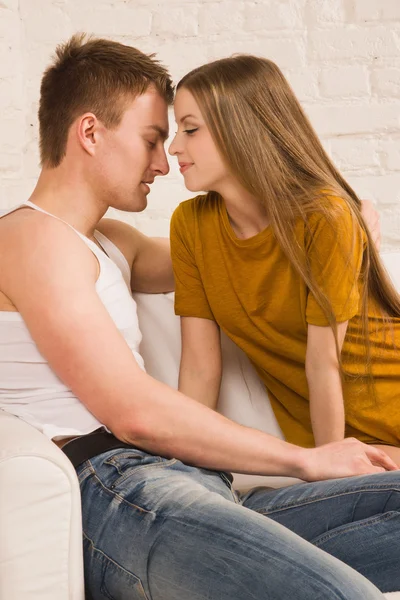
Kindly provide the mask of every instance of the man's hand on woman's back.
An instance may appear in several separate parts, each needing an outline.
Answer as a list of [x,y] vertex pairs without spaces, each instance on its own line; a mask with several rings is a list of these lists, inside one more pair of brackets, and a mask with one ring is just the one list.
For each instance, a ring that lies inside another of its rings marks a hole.
[[379,214],[375,209],[371,201],[369,200],[362,200],[362,204],[361,211],[363,217],[367,225],[373,240],[378,251],[379,251],[381,243],[381,235],[380,218]]

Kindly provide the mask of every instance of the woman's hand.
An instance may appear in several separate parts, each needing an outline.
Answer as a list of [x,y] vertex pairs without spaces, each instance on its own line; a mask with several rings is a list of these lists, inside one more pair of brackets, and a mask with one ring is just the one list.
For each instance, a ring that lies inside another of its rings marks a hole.
[[365,444],[354,438],[346,438],[345,440],[328,444],[312,449],[304,449],[303,468],[303,473],[298,476],[307,481],[313,481],[371,474],[387,471],[391,471],[398,470],[396,463],[383,451],[371,445]]

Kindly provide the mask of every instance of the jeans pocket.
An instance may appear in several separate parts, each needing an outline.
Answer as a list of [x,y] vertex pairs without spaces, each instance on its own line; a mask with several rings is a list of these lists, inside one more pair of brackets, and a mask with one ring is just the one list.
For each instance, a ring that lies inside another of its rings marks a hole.
[[147,452],[134,448],[131,450],[123,450],[115,452],[110,456],[104,460],[104,464],[112,467],[118,476],[113,479],[110,489],[113,489],[122,484],[129,478],[144,471],[151,470],[156,468],[160,469],[171,465],[175,463],[177,459],[169,459],[154,455],[148,454]]
[[[137,449],[133,448],[128,450],[118,450],[114,451],[109,457],[104,460],[104,464],[112,466],[122,476],[126,470],[134,466],[138,466],[145,463],[147,457],[155,459],[159,457],[152,457],[146,453]],[[147,460],[147,462],[151,462],[151,460]]]

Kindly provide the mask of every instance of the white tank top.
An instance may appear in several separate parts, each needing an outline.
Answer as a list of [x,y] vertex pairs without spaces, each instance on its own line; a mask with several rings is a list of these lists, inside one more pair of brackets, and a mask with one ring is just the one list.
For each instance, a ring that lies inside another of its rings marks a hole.
[[[19,417],[34,426],[51,439],[86,434],[102,426],[102,425],[75,395],[57,376],[40,353],[19,312],[0,311],[0,408]],[[132,352],[139,366],[144,369],[143,360],[139,353],[141,338],[137,315],[137,308],[130,291],[130,269],[125,257],[115,245],[97,230],[94,236],[104,250],[104,252],[92,241],[70,226],[86,244],[98,259],[100,271],[96,284],[96,290],[98,295]],[[56,218],[58,218],[28,201],[23,204],[0,215],[1,218],[23,206],[27,206]]]

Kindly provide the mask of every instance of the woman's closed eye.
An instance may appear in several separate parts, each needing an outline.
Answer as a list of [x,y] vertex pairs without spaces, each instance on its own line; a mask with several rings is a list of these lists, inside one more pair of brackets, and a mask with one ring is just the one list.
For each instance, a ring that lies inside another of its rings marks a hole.
[[197,128],[193,128],[191,129],[187,129],[183,130],[183,132],[189,135],[192,135],[194,133],[199,129]]

